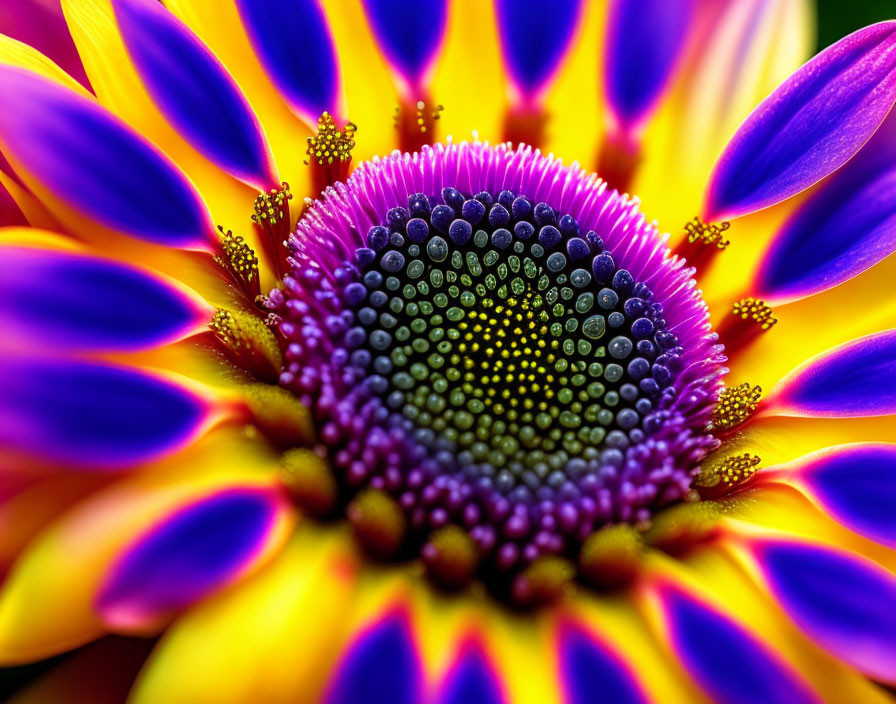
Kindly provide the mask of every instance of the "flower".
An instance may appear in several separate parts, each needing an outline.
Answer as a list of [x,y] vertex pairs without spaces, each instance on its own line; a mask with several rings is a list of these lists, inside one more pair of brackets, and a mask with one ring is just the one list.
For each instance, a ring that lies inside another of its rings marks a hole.
[[23,701],[125,699],[136,702],[720,702],[885,701],[896,679],[894,543],[896,335],[892,325],[893,124],[887,115],[896,99],[896,23],[862,28],[802,65],[807,18],[799,2],[509,2],[335,3],[276,0],[62,0],[61,9],[22,2],[0,42],[2,225],[0,428],[2,447],[0,662],[14,666],[77,650],[21,692]]

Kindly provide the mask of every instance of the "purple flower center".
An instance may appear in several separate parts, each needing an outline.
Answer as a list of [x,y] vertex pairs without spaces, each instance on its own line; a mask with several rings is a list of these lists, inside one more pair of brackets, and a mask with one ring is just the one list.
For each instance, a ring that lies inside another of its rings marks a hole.
[[[712,347],[704,307],[679,267],[655,253],[662,242],[631,207],[607,229],[574,203],[565,213],[562,189],[554,197],[541,186],[494,187],[473,190],[470,183],[425,181],[425,167],[456,150],[472,162],[477,154],[498,160],[514,153],[475,145],[449,145],[397,163],[408,171],[401,199],[376,193],[376,179],[383,177],[384,165],[377,162],[328,195],[316,218],[314,208],[291,240],[293,270],[269,301],[280,317],[286,363],[280,381],[312,410],[321,443],[346,500],[372,489],[392,498],[403,514],[409,534],[405,543],[431,556],[430,534],[451,525],[469,536],[486,570],[516,573],[543,555],[574,555],[583,541],[607,522],[645,522],[657,508],[685,499],[698,461],[714,441],[704,430],[719,385],[719,349]],[[578,187],[595,189],[603,207],[629,204],[581,176]],[[535,179],[554,163],[535,155],[526,163]],[[422,188],[406,188],[419,165]],[[657,295],[680,286],[683,281],[691,294]],[[678,300],[689,309],[666,314]],[[515,186],[509,176],[498,185]]]

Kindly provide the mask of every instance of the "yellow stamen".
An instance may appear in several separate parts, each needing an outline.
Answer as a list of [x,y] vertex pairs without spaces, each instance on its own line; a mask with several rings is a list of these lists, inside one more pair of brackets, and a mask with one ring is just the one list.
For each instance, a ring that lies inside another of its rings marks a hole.
[[233,273],[235,277],[247,285],[254,295],[258,295],[258,282],[259,278],[258,259],[254,251],[245,241],[242,236],[233,234],[230,230],[225,231],[219,226],[221,245],[221,255],[213,257],[219,265]]
[[738,386],[724,389],[720,395],[712,418],[711,431],[723,431],[731,429],[746,421],[756,410],[762,391],[760,386],[752,386],[747,383],[743,383]]
[[254,207],[255,213],[252,217],[253,222],[263,225],[275,227],[284,220],[289,220],[289,201],[294,197],[290,191],[288,183],[284,182],[280,188],[275,188],[266,193],[259,194],[254,201]]
[[210,328],[239,368],[264,381],[275,382],[279,376],[282,363],[281,351],[273,333],[262,320],[250,313],[217,309],[209,323]]
[[687,237],[687,241],[692,244],[697,243],[714,247],[720,250],[724,249],[730,244],[730,240],[724,238],[722,234],[730,228],[730,222],[723,222],[718,224],[704,223],[700,217],[695,217],[692,221],[688,222],[684,227]]
[[743,483],[756,474],[761,459],[757,456],[749,453],[730,456],[720,462],[713,464],[704,465],[694,483],[697,487],[706,488],[712,488],[716,487],[729,488]]
[[[318,127],[317,134],[307,138],[308,146],[306,152],[312,162],[321,165],[330,165],[334,163],[343,163],[351,160],[351,151],[355,145],[354,136],[358,126],[351,122],[347,122],[344,128],[340,130],[337,126],[332,116],[327,112],[323,112],[318,121]],[[305,161],[306,165],[311,162]]]
[[733,315],[744,320],[748,320],[757,325],[764,331],[769,329],[777,323],[777,319],[773,315],[772,309],[762,300],[749,297],[734,303],[732,310]]

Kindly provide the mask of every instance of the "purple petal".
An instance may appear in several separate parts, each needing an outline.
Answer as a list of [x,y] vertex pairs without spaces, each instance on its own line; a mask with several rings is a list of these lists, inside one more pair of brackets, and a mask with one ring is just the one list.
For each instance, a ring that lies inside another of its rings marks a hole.
[[30,359],[2,357],[0,369],[0,445],[32,454],[53,461],[93,468],[115,468],[147,461],[177,448],[194,436],[208,417],[208,404],[193,393],[158,378],[124,368],[69,360]]
[[647,700],[628,669],[616,655],[610,652],[586,631],[577,625],[570,623],[560,629],[559,662],[565,697],[564,704],[590,704],[595,701],[595,693],[600,693],[600,701],[611,702],[615,704],[644,704]]
[[556,0],[551,3],[549,12],[544,11],[544,3],[537,0],[497,0],[496,9],[502,52],[512,81],[525,100],[535,99],[550,83],[569,47],[577,26],[581,10],[581,0]]
[[277,524],[276,518],[284,508],[283,502],[271,490],[256,488],[239,488],[225,491],[202,499],[182,509],[151,528],[130,546],[108,575],[97,599],[97,609],[106,622],[120,628],[132,629],[154,623],[185,607],[234,578],[259,556]]
[[68,29],[59,1],[33,0],[17,0],[13,2],[0,2],[0,33],[13,38],[36,49],[55,63],[67,73],[89,90],[90,85],[71,35]]
[[886,116],[896,97],[896,22],[883,22],[857,31],[824,50],[797,71],[754,110],[731,140],[715,168],[708,191],[705,218],[709,221],[725,220],[769,207],[802,191],[836,170],[851,158],[871,136]]
[[412,91],[420,88],[433,64],[445,34],[447,11],[447,0],[417,0],[411,4],[405,0],[363,0],[366,15],[377,40],[390,65]]
[[267,72],[288,103],[307,120],[315,123],[324,110],[336,115],[339,99],[339,74],[334,44],[323,13],[317,0],[237,0],[239,12],[256,53]]
[[798,481],[823,507],[835,519],[857,533],[890,547],[896,548],[896,452],[896,444],[868,444],[842,446],[810,456],[805,463],[800,463],[796,476]]
[[775,236],[759,270],[755,286],[759,296],[773,304],[794,301],[827,290],[856,276],[896,251],[896,140],[893,133],[896,122],[891,116],[856,157],[847,164],[804,203]]
[[503,704],[506,700],[501,690],[498,676],[487,660],[481,648],[476,645],[470,644],[463,649],[443,680],[436,700],[437,704]]
[[204,205],[192,185],[173,164],[97,104],[59,85],[27,71],[10,67],[0,67],[0,96],[5,97],[0,109],[0,140],[7,153],[66,203],[105,225],[153,242],[185,248],[207,248],[214,229]]
[[867,675],[891,683],[896,682],[896,578],[877,564],[859,556],[810,544],[770,540],[754,544],[755,553],[767,581],[781,606],[803,631],[821,646]]
[[265,191],[277,183],[269,150],[257,120],[243,95],[221,64],[193,33],[156,0],[114,0],[115,13],[123,39],[144,82],[166,116],[203,154],[234,176]]
[[780,415],[814,417],[858,417],[888,415],[896,412],[896,341],[896,329],[861,338],[832,349],[800,367],[779,384],[767,402],[768,412]]
[[793,670],[753,635],[723,614],[691,597],[674,586],[662,590],[661,601],[673,647],[683,665],[712,700],[729,704],[782,704],[818,702],[819,700]]
[[627,131],[636,130],[648,116],[667,84],[678,62],[688,31],[693,10],[692,0],[673,2],[665,0],[615,0],[610,10],[605,42],[604,78],[609,106],[620,126]]
[[327,704],[418,704],[422,699],[422,668],[417,650],[414,644],[406,614],[399,612],[391,612],[360,634],[350,646],[347,653],[335,672],[328,689]]
[[89,350],[129,350],[149,347],[179,338],[198,327],[211,314],[176,288],[133,267],[85,255],[23,247],[1,247],[0,251],[3,263],[0,273],[0,323],[6,335],[58,349]]

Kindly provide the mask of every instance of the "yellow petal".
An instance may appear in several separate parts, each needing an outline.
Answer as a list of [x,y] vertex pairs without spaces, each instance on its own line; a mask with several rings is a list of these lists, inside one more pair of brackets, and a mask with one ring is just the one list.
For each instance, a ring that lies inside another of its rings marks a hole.
[[62,6],[65,17],[88,76],[101,104],[119,117],[147,139],[159,146],[192,180],[208,206],[216,223],[245,235],[251,242],[254,234],[250,219],[257,191],[231,177],[201,155],[170,125],[156,107],[138,75],[120,35],[110,0],[63,0]]
[[282,179],[288,182],[299,199],[310,194],[309,168],[304,164],[307,137],[311,136],[311,129],[292,113],[269,79],[254,52],[244,29],[234,0],[169,0],[164,4],[186,24],[206,44],[222,63],[243,92],[261,124],[267,137]]
[[33,47],[10,37],[0,34],[0,64],[2,64],[24,68],[63,85],[77,92],[86,97],[93,97],[85,88],[50,59]]
[[7,664],[26,662],[50,656],[83,644],[103,634],[105,630],[93,608],[93,600],[104,576],[122,548],[154,522],[202,496],[237,484],[248,486],[272,486],[275,476],[273,467],[263,471],[258,454],[250,447],[221,443],[221,435],[215,435],[153,470],[123,478],[73,507],[37,536],[14,565],[0,591],[0,663]]
[[251,701],[290,704],[317,701],[336,656],[354,593],[357,558],[345,535],[332,527],[301,526],[279,557],[253,578],[201,604],[178,621],[161,640],[135,686],[131,703],[238,704]]

